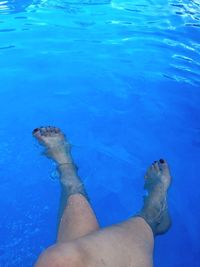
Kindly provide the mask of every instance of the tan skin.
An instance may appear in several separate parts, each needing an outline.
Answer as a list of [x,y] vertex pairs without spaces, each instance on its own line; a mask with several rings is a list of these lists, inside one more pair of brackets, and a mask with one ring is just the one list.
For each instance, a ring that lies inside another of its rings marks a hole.
[[34,137],[46,148],[46,154],[57,163],[60,175],[61,193],[60,220],[56,244],[55,244],[42,253],[34,267],[112,267],[148,267],[153,266],[153,260],[154,238],[157,234],[165,233],[169,228],[171,223],[167,207],[167,192],[171,182],[171,178],[168,165],[166,161],[162,160],[154,162],[147,171],[145,177],[145,187],[149,194],[140,213],[124,222],[104,229],[100,229],[97,219],[87,197],[84,187],[77,173],[70,151],[70,146],[62,132],[57,127],[48,127],[36,128],[33,132]]

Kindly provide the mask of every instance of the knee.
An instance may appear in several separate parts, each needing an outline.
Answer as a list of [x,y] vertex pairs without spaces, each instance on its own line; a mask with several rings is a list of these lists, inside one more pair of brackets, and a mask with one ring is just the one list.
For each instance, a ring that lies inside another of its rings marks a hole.
[[78,246],[74,244],[72,244],[63,243],[51,247],[41,254],[35,266],[36,267],[83,267],[83,262],[85,262],[85,258],[84,251]]

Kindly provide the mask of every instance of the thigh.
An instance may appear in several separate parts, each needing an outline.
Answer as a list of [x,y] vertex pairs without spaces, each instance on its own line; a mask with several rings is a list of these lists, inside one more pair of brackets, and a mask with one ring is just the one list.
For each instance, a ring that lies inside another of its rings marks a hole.
[[[53,252],[49,254],[54,260],[56,255],[56,259],[59,261],[57,265],[52,265],[52,267],[58,266],[65,267],[105,267],[103,266],[112,267],[149,267],[153,266],[152,262],[153,240],[151,231],[142,218],[127,221],[127,222],[97,231],[88,235],[67,243],[61,243],[56,245],[45,253],[48,256],[48,251]],[[45,265],[37,265],[37,267],[45,267]],[[47,257],[42,257],[46,259]]]
[[68,242],[70,243],[60,243],[50,247],[41,254],[36,263],[34,266],[37,267],[81,267],[88,266],[84,264],[84,262],[86,258],[81,249],[77,244],[73,242]]
[[87,267],[105,267],[103,266],[112,267],[149,267],[153,266],[152,262],[153,248],[153,241],[154,243],[152,232],[148,225],[146,224],[144,220],[140,218],[135,218],[137,219],[130,220],[121,224],[106,228],[102,230],[97,231],[84,237],[78,239],[72,244],[76,244],[80,250],[83,256],[84,260],[84,266]]

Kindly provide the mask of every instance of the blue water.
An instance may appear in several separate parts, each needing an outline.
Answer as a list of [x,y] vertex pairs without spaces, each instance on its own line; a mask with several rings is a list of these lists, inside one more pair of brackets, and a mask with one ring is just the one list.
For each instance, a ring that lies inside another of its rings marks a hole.
[[55,125],[63,129],[73,146],[73,155],[79,168],[79,174],[83,179],[95,211],[102,226],[106,226],[126,219],[137,211],[142,204],[143,186],[143,177],[146,169],[151,162],[162,157],[169,161],[173,177],[173,183],[169,197],[173,226],[167,234],[157,238],[155,248],[155,267],[200,267],[200,207],[200,182],[199,178],[200,150],[200,0],[144,0],[126,1],[112,0],[30,1],[0,0],[0,179],[0,267],[31,267],[41,252],[55,241],[57,216],[60,189],[54,164],[41,155],[42,150],[32,138],[31,132],[35,127],[43,125]]

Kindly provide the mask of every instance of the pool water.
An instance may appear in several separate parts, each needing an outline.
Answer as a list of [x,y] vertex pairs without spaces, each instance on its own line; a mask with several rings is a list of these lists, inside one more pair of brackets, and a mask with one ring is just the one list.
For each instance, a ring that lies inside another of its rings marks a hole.
[[42,149],[32,137],[31,133],[34,128],[43,125],[55,125],[63,129],[73,146],[73,155],[79,168],[79,173],[85,184],[93,206],[102,227],[127,219],[141,208],[143,193],[143,177],[146,169],[155,159],[166,158],[171,166],[173,181],[169,197],[169,204],[174,225],[167,234],[157,238],[155,246],[155,267],[198,267],[200,260],[200,207],[200,179],[199,169],[200,163],[200,0],[139,0],[133,1],[123,0],[80,0],[62,1],[0,0],[0,130],[0,208],[1,212],[0,229],[0,267],[31,267],[41,252],[55,241],[60,188],[54,163],[42,156]]

